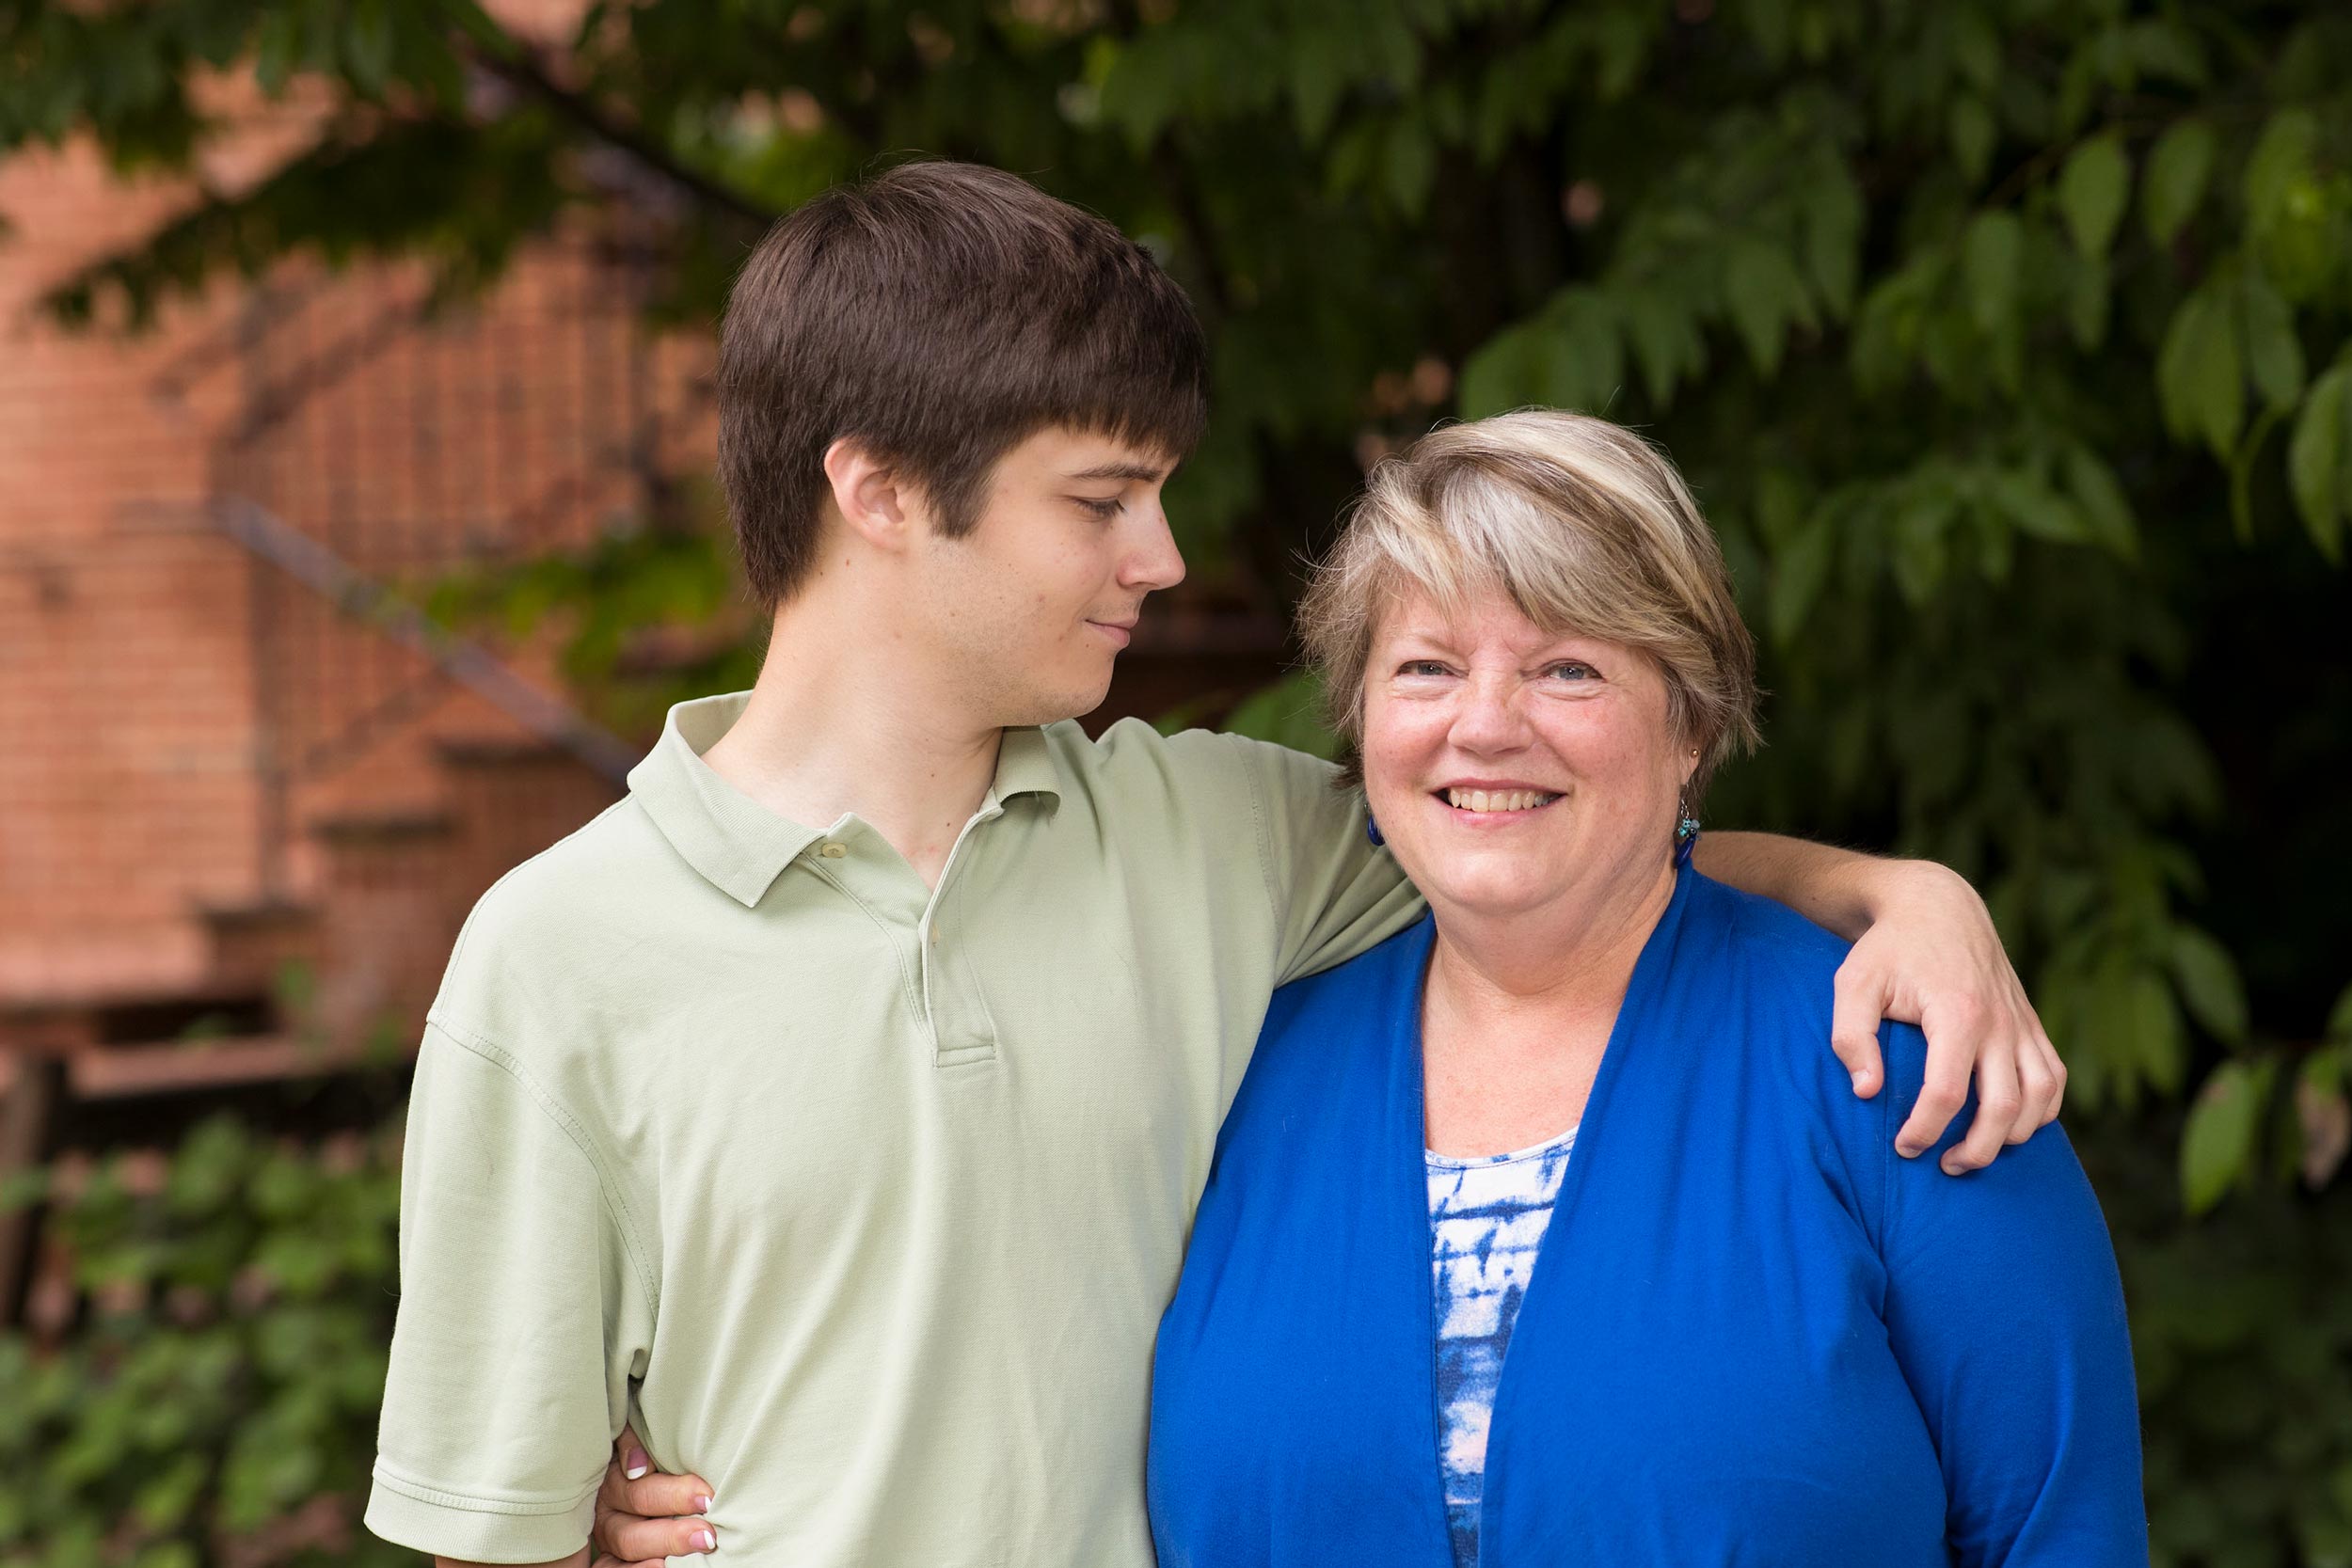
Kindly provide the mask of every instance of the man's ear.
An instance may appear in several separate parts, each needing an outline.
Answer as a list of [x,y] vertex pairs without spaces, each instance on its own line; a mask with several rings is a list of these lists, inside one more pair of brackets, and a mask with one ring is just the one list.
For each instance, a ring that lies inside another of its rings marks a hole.
[[822,461],[834,505],[850,532],[887,551],[901,549],[919,519],[920,498],[897,468],[853,438],[844,437],[831,443]]

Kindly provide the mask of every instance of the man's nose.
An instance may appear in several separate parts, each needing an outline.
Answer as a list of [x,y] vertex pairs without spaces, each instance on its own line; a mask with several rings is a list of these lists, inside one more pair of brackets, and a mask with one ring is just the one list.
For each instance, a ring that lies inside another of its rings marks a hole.
[[1146,593],[1170,588],[1183,580],[1186,568],[1164,512],[1154,507],[1140,537],[1132,546],[1119,577],[1122,585]]

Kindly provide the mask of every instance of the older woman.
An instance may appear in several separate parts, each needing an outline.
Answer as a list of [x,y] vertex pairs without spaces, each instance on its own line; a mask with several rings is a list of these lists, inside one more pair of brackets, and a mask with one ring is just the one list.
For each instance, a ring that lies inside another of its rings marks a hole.
[[1311,594],[1307,618],[1377,828],[1431,905],[1431,918],[1359,958],[1279,993],[1221,1138],[1156,1358],[1149,1483],[1163,1567],[1737,1564],[2145,1563],[2133,1376],[2118,1277],[2099,1209],[2062,1134],[2043,1134],[1963,1180],[1889,1152],[1920,1080],[1924,1045],[1908,1026],[1886,1036],[1891,1093],[1859,1101],[1824,1045],[1841,942],[1787,911],[1699,877],[1686,863],[1694,805],[1715,766],[1754,737],[1752,657],[1713,539],[1672,468],[1639,439],[1600,420],[1534,411],[1441,430],[1381,470]]

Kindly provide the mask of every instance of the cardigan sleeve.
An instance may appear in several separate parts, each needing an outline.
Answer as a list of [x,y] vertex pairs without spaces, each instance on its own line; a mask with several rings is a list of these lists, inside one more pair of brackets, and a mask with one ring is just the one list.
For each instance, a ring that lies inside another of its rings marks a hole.
[[1883,1253],[1887,1271],[1885,1319],[1893,1349],[1932,1433],[1946,1481],[1948,1543],[1960,1565],[2145,1567],[2148,1546],[2135,1378],[2120,1277],[2100,1206],[2062,1129],[2051,1125],[1987,1167],[1958,1178],[1942,1174],[1937,1160],[1972,1120],[1974,1101],[1933,1149],[1909,1161],[1892,1153],[1892,1136],[1919,1093],[1926,1044],[1915,1027],[1890,1029],[1881,1149],[1886,1166]]

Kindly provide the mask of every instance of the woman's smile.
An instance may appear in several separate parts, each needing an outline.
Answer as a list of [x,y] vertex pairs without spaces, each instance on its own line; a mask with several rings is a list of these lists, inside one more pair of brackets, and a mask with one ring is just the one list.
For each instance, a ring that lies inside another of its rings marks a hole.
[[1565,798],[1564,792],[1545,790],[1533,785],[1480,781],[1445,785],[1432,792],[1431,798],[1444,808],[1447,816],[1463,826],[1480,829],[1499,828],[1531,820],[1539,813]]

